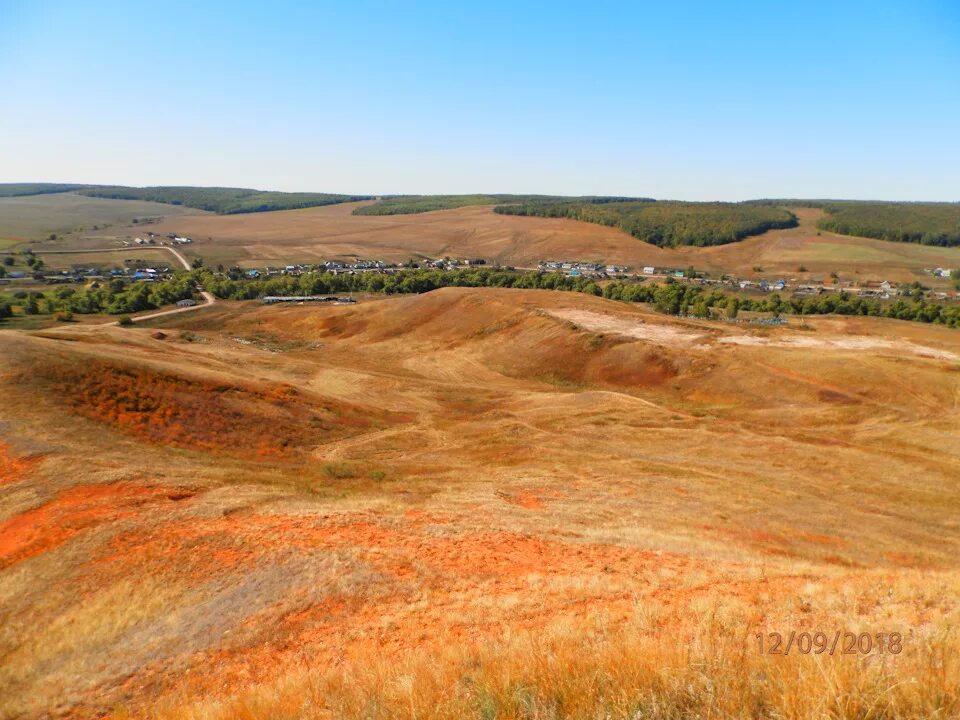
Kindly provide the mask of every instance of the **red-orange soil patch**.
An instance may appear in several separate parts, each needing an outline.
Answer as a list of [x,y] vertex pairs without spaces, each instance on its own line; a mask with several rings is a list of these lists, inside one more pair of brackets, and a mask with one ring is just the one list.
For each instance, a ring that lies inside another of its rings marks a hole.
[[93,360],[82,364],[49,364],[35,369],[34,376],[62,401],[80,415],[112,426],[125,433],[154,443],[198,450],[230,450],[256,457],[281,457],[293,451],[333,439],[381,427],[396,419],[389,413],[370,411],[345,403],[305,397],[292,386],[281,384],[258,388],[186,378],[140,367],[119,365]]
[[0,525],[0,569],[58,547],[86,529],[102,523],[115,521],[141,512],[145,503],[165,495],[166,491],[162,488],[123,484],[107,485],[83,485],[63,491],[50,501],[36,508],[12,517]]
[[0,443],[0,484],[14,482],[23,478],[38,464],[40,459],[36,457],[24,458],[15,456],[11,448],[7,444]]
[[520,491],[515,493],[498,492],[497,494],[507,502],[514,505],[527,509],[536,510],[543,509],[544,505],[543,498],[529,491]]

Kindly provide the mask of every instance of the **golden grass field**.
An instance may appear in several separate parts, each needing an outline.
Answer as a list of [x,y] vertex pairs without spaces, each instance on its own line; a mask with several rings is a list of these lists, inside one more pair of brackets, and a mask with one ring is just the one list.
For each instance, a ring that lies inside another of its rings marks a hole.
[[[175,232],[191,236],[197,242],[184,250],[189,256],[202,255],[209,265],[238,263],[244,266],[282,265],[356,256],[398,262],[424,257],[482,258],[509,266],[532,267],[544,259],[578,260],[630,265],[637,269],[646,265],[695,268],[717,274],[731,273],[739,277],[825,278],[832,271],[849,280],[884,280],[938,284],[924,269],[960,266],[960,248],[942,248],[845,236],[819,231],[815,225],[822,210],[795,207],[800,223],[797,228],[771,231],[736,243],[712,247],[657,248],[614,228],[570,220],[498,215],[488,205],[411,215],[355,216],[350,213],[360,202],[309,209],[225,216],[202,214],[171,217],[149,228],[160,234]],[[101,233],[88,234],[72,241],[90,247],[107,245],[142,232],[141,228],[118,226]]]
[[[375,718],[950,718],[960,714],[960,645],[956,633],[960,584],[960,335],[945,328],[867,318],[817,318],[775,329],[671,319],[634,306],[581,295],[534,291],[448,288],[423,295],[367,299],[352,307],[271,307],[229,302],[133,328],[75,325],[29,332],[0,330],[0,718],[87,717],[178,719]],[[900,653],[760,655],[756,632],[902,633]]]

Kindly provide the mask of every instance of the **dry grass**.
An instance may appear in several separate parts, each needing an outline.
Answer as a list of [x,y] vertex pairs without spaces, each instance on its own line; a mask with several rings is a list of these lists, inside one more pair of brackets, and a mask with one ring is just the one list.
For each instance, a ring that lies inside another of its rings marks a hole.
[[[50,233],[70,233],[79,229],[92,233],[93,226],[125,226],[136,218],[146,218],[176,217],[186,214],[201,214],[202,211],[157,203],[93,198],[70,193],[60,193],[31,196],[0,198],[0,238],[22,241],[45,238]],[[89,247],[79,235],[72,239],[74,246]]]
[[[949,353],[960,354],[960,338],[949,330],[871,319],[816,319],[804,333],[788,328],[763,332],[764,345],[723,342],[745,331],[705,322],[676,321],[602,299],[547,292],[447,289],[423,296],[382,299],[347,307],[270,308],[225,303],[204,316],[176,318],[162,343],[147,328],[69,327],[30,333],[0,332],[0,421],[5,443],[0,456],[0,649],[1,717],[307,718],[948,717],[956,716],[960,531],[960,374]],[[903,632],[904,652],[896,657],[759,656],[753,632]],[[298,433],[295,452],[282,461],[249,453],[277,419],[325,414],[327,408],[354,408],[329,433]],[[177,447],[161,443],[176,415],[193,439],[220,444]],[[234,337],[263,337],[290,349],[282,354],[235,342]]]
[[[639,606],[631,622],[610,624],[601,617],[591,617],[580,623],[555,625],[539,632],[505,633],[498,638],[387,657],[370,650],[334,666],[315,668],[309,657],[303,657],[304,670],[292,672],[279,681],[247,690],[227,699],[174,701],[151,711],[146,717],[156,720],[239,720],[336,718],[447,719],[466,718],[538,720],[613,718],[849,718],[944,718],[960,713],[960,661],[956,654],[955,616],[906,639],[902,654],[867,657],[837,654],[779,656],[758,654],[752,633],[763,628],[750,613],[756,610],[731,601],[715,601],[675,616]],[[848,628],[862,626],[864,617],[831,617]],[[121,710],[113,718],[135,717]]]

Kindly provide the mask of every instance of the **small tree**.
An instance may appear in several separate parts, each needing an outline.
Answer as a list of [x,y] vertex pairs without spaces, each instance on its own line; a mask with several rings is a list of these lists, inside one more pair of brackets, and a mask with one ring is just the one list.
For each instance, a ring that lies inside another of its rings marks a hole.
[[734,297],[727,300],[726,314],[729,319],[737,319],[739,312],[740,302],[738,298]]
[[39,314],[39,305],[36,298],[32,294],[27,300],[24,306],[24,313],[28,315],[34,315]]
[[0,319],[5,319],[9,318],[13,316],[13,312],[12,307],[9,303],[5,302],[0,304]]
[[118,321],[118,325],[125,327],[133,325],[133,319],[128,315],[122,315]]

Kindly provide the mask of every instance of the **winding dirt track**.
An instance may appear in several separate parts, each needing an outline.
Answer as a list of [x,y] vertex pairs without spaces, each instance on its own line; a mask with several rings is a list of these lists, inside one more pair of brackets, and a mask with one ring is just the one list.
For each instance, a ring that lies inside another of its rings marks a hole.
[[[35,251],[35,254],[66,254],[91,253],[100,253],[143,250],[166,250],[172,253],[186,270],[192,269],[188,260],[175,248],[167,246],[151,246],[149,247],[132,247],[97,249],[78,251]],[[199,289],[200,294],[204,299],[205,303],[187,307],[178,307],[173,309],[132,317],[133,323],[149,319],[192,311],[216,304],[216,299],[210,292]],[[109,321],[107,325],[116,325],[119,321]]]

